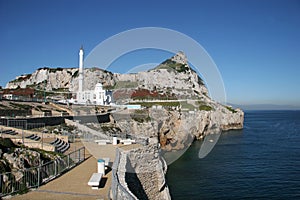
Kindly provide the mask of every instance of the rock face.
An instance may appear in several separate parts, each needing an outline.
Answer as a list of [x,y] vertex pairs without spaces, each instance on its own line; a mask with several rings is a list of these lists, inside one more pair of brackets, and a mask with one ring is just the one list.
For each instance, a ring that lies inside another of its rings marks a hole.
[[[183,52],[179,52],[168,60],[166,60],[156,67],[146,72],[141,72],[134,74],[114,74],[110,72],[96,68],[85,69],[84,74],[85,80],[84,89],[93,89],[98,82],[102,82],[105,88],[113,89],[114,93],[114,98],[117,103],[127,103],[140,104],[147,108],[142,111],[143,115],[135,113],[127,113],[125,117],[121,117],[113,116],[117,127],[123,132],[155,138],[156,136],[164,148],[181,148],[183,145],[181,139],[193,137],[199,139],[208,134],[233,129],[239,129],[243,127],[244,114],[242,110],[225,106],[215,102],[208,97],[208,91],[202,80],[198,75],[188,64],[187,58]],[[42,68],[30,75],[24,75],[8,83],[6,87],[10,88],[34,86],[36,88],[42,88],[45,82],[47,90],[64,88],[70,91],[77,91],[78,77],[78,69],[74,68],[66,69],[56,68],[58,69]]]
[[24,75],[18,77],[17,76],[15,80],[13,80],[8,83],[7,82],[6,88],[10,89],[14,89],[18,87],[23,88],[30,87],[30,86],[35,88],[36,89],[44,89],[44,87],[48,90],[63,88],[67,88],[71,86],[71,79],[76,77],[77,72],[78,70],[74,68],[64,69],[61,68],[53,69],[45,67],[46,68],[41,68],[37,70],[32,74]]
[[[78,91],[78,68],[51,68],[45,67],[37,70],[32,74],[24,75],[18,77],[14,80],[7,83],[6,88],[10,89],[32,87],[36,89],[44,90],[44,88],[49,91],[54,90],[63,89],[71,91]],[[114,85],[115,83],[113,74],[107,71],[101,69],[95,68],[84,69],[84,79],[87,80],[84,85],[84,89],[89,90],[94,89],[95,85],[100,82],[105,82],[104,86],[110,85]]]
[[159,152],[160,150],[158,144],[154,144],[129,150],[118,149],[116,159],[114,163],[112,175],[113,176],[112,183],[112,188],[111,188],[113,195],[112,199],[156,199],[167,200],[171,199],[167,185],[166,186],[165,174],[167,170],[167,166],[164,160],[160,157]]
[[[184,97],[198,96],[202,94],[207,95],[208,93],[206,88],[202,82],[201,78],[189,66],[185,56],[181,51],[170,59],[168,59],[154,69],[147,72],[140,72],[136,74],[114,74],[105,70],[94,68],[88,68],[84,70],[84,89],[90,90],[94,88],[97,83],[102,82],[104,87],[115,89],[129,89],[143,88],[151,91],[154,90],[161,93],[172,93],[177,98]],[[51,90],[64,89],[71,91],[78,91],[78,68],[51,68],[45,67],[37,70],[32,74],[22,75],[6,84],[6,88],[9,89],[32,87],[36,89],[44,90],[45,87],[47,91]]]
[[[186,57],[182,51],[163,62],[155,68],[146,72],[141,72],[134,74],[116,74],[96,68],[85,69],[84,73],[85,83],[84,88],[90,90],[94,88],[97,82],[101,82],[105,88],[113,89],[114,100],[118,103],[122,102],[141,105],[144,109],[136,110],[123,109],[121,113],[115,112],[111,114],[111,122],[115,128],[123,133],[128,133],[138,138],[147,137],[150,144],[141,148],[117,152],[112,175],[112,190],[113,199],[170,199],[169,193],[164,176],[166,172],[167,164],[161,156],[164,152],[179,151],[188,147],[194,139],[201,139],[206,135],[228,130],[243,128],[244,114],[242,110],[219,104],[208,97],[208,91],[202,80],[189,65]],[[77,91],[78,77],[78,69],[54,69],[44,68],[38,70],[31,75],[24,75],[10,82],[5,86],[9,88],[26,87],[43,88],[44,83],[47,90],[60,89],[64,88],[70,91]]]
[[148,108],[150,118],[148,121],[140,122],[133,119],[128,115],[122,119],[119,117],[115,123],[123,132],[130,133],[136,136],[152,138],[153,141],[159,141],[163,149],[167,151],[184,149],[186,147],[195,139],[201,139],[206,135],[234,129],[242,129],[243,127],[244,114],[240,109],[232,110],[222,105],[211,103],[213,110],[207,111],[203,110],[189,111],[180,111],[175,109],[165,108]]

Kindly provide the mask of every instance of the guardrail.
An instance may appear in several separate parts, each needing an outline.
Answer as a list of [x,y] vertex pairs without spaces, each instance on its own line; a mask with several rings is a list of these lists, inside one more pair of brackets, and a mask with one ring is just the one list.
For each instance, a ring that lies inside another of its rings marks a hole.
[[54,179],[60,175],[64,172],[72,168],[78,164],[85,160],[85,147],[76,150],[58,159],[51,161],[40,166],[30,168],[13,172],[9,172],[0,174],[0,190],[1,188],[0,198],[9,195],[16,193],[23,193],[27,192],[31,188],[35,188],[40,186]]

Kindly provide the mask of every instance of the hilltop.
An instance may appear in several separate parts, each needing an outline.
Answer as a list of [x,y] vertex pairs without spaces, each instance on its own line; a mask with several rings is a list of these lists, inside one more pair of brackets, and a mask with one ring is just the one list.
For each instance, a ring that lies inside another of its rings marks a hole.
[[[186,56],[181,51],[179,53],[163,62],[155,68],[145,72],[139,72],[135,74],[122,74],[112,73],[108,71],[97,68],[88,68],[84,69],[84,79],[89,81],[85,81],[84,88],[86,90],[93,90],[98,81],[102,83],[105,89],[111,89],[115,91],[125,90],[129,91],[129,89],[137,91],[141,91],[145,92],[150,91],[158,94],[153,98],[173,98],[177,99],[184,98],[201,98],[201,96],[208,96],[208,92],[202,80],[192,68],[188,64]],[[38,91],[44,90],[55,92],[74,92],[78,90],[78,68],[54,68],[45,67],[37,69],[34,73],[19,76],[6,84],[6,89],[28,88],[32,88]],[[118,98],[117,93],[116,94],[116,98]]]

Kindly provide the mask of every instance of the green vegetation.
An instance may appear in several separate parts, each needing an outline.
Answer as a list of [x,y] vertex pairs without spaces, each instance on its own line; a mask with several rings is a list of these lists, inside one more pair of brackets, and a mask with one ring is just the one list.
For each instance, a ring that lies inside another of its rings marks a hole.
[[204,84],[203,80],[198,76],[198,84],[203,86]]
[[210,111],[213,109],[211,106],[205,105],[200,105],[199,108],[199,110]]
[[138,87],[138,83],[137,82],[125,81],[120,81],[116,83],[114,87],[114,89],[119,89],[130,88],[134,88]]
[[76,70],[72,76],[72,78],[78,77],[79,75],[79,70]]
[[7,164],[6,160],[2,159],[1,161],[0,159],[0,172],[1,174],[4,173],[12,171],[11,170],[10,166],[8,165],[10,164]]
[[[142,105],[141,106],[149,108],[155,105],[159,106],[168,107],[175,107],[180,106],[180,102],[176,101],[171,101],[173,102],[167,101],[163,101],[159,102],[139,102],[138,104]],[[131,104],[136,104],[138,103],[132,102],[128,103]]]
[[59,67],[57,68],[51,68],[49,69],[49,73],[56,73],[58,71],[63,71],[64,69]]
[[103,85],[103,89],[106,90],[111,90],[115,89],[115,85]]
[[41,67],[43,68],[38,68],[38,70],[49,70],[49,67]]
[[15,108],[22,110],[30,110],[34,107],[33,106],[25,104],[19,104],[11,102],[10,101],[10,105]]
[[227,109],[233,113],[236,113],[237,111],[233,109],[233,108],[229,106],[225,106]]
[[182,109],[194,110],[196,107],[194,105],[190,104],[186,101],[184,101],[180,102],[180,104]]
[[150,121],[151,119],[149,115],[148,111],[143,109],[144,110],[135,110],[133,111],[135,112],[130,115],[133,120],[138,122],[141,123]]
[[14,144],[11,140],[12,139],[6,138],[4,138],[0,137],[0,149],[5,150],[3,151],[8,150],[10,152],[11,150],[12,152],[14,148],[17,147],[18,147],[18,146]]
[[199,107],[198,106],[199,110],[210,111],[214,109],[209,105],[208,105],[203,101],[199,101],[196,103],[200,106]]
[[8,107],[8,106],[1,104],[0,105],[0,109],[7,109]]
[[93,68],[89,68],[89,71],[93,72],[97,71],[101,70],[100,69],[96,67],[91,67]]
[[38,68],[38,70],[49,70],[50,73],[55,73],[57,71],[63,71],[64,69],[60,67],[56,68],[42,67],[43,68]]
[[26,74],[22,75],[16,79],[9,82],[14,83],[24,81],[30,78],[31,76],[31,74]]
[[59,156],[63,156],[63,154],[55,152],[42,150],[42,149],[35,148],[31,148],[30,150],[38,152],[40,155],[40,159],[45,163],[49,162],[55,159],[55,157]]
[[179,63],[176,62],[171,60],[172,59],[168,59],[165,61],[156,68],[157,69],[170,69],[170,68],[175,70],[180,73],[182,72],[186,73],[185,72],[189,70],[189,67],[187,65]]
[[101,128],[104,132],[121,132],[121,129],[119,127],[115,127],[110,125],[111,126],[106,125],[102,125]]
[[69,89],[67,88],[53,88],[52,91],[55,92],[69,92]]
[[193,104],[189,103],[186,101],[161,101],[157,102],[137,102],[139,103],[133,102],[128,103],[131,104],[139,104],[144,107],[149,108],[156,105],[156,106],[169,107],[181,107],[182,109],[189,110],[193,110],[197,109],[206,111],[210,111],[213,110],[213,106],[212,108],[211,106],[206,104],[205,102],[201,101],[197,101]]

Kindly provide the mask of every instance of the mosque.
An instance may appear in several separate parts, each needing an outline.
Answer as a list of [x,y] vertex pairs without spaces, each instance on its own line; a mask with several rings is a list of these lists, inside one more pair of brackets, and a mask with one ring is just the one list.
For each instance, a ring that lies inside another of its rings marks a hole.
[[88,105],[110,105],[112,100],[112,95],[111,91],[105,90],[104,91],[102,83],[97,83],[94,90],[84,90],[84,51],[82,46],[79,51],[79,75],[78,80],[79,78],[78,86],[78,90],[76,94],[76,99],[75,97],[74,102],[75,104]]

